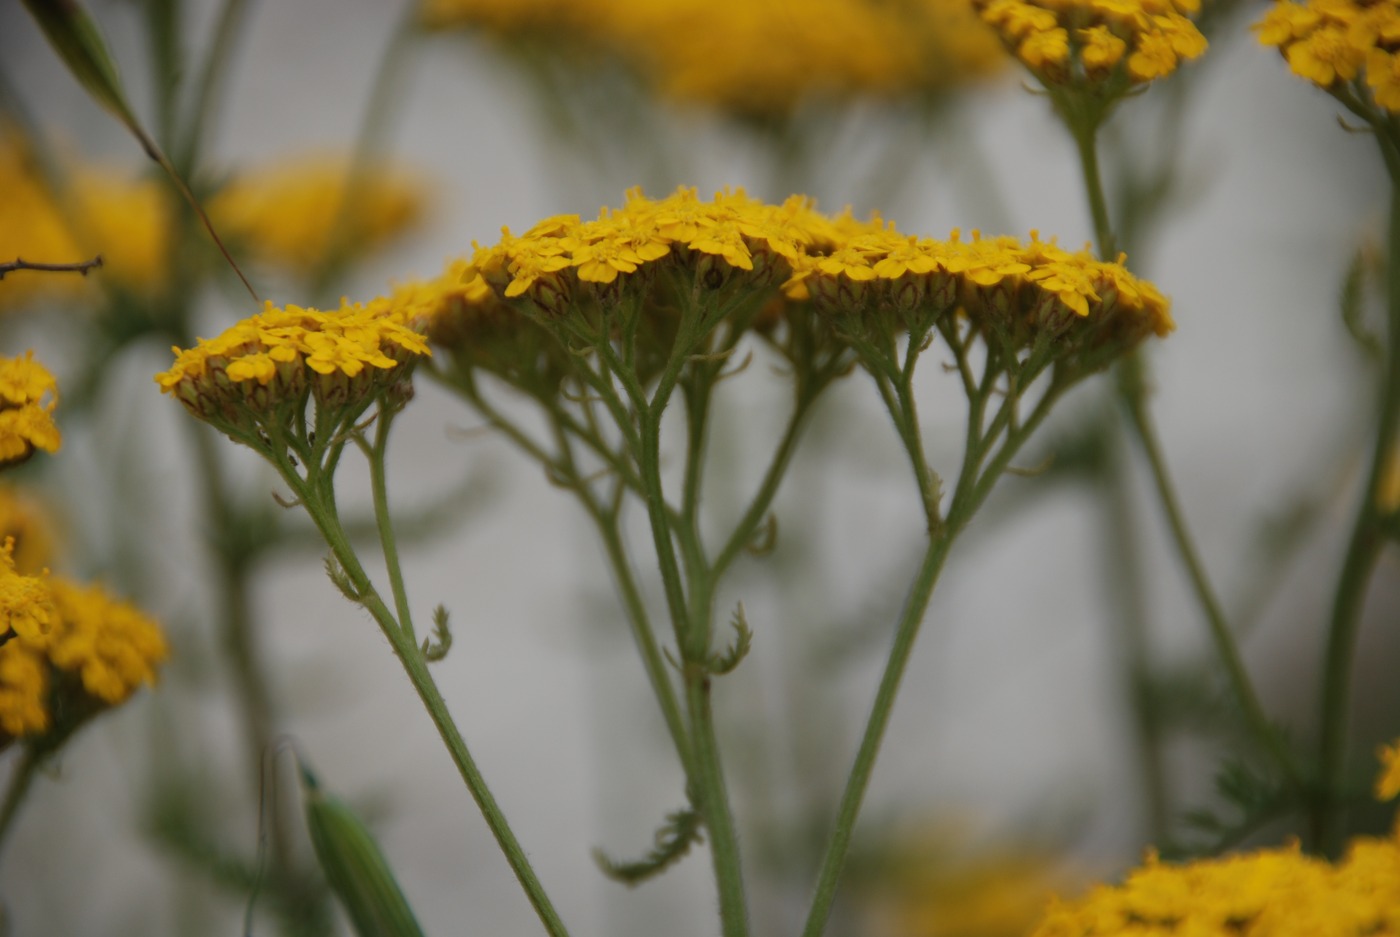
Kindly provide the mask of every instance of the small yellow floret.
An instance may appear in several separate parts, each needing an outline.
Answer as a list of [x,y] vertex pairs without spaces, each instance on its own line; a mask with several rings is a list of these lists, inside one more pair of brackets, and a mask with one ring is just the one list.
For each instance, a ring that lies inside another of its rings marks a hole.
[[61,446],[61,435],[51,416],[57,404],[57,382],[49,371],[33,359],[33,352],[29,351],[24,356],[12,359],[0,359],[0,464],[23,461],[37,449],[52,453]]
[[42,574],[37,576],[25,575],[17,571],[13,557],[14,540],[9,536],[0,547],[0,637],[16,636],[30,641],[43,642],[52,631],[56,614],[48,581]]

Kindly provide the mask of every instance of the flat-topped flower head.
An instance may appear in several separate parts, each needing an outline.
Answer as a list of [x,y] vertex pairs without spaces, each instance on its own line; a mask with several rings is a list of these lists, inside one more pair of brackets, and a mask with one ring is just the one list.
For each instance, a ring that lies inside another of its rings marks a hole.
[[1189,17],[1200,9],[1198,0],[973,0],[983,20],[997,31],[1005,46],[1047,87],[1066,86],[1124,90],[1171,74],[1184,61],[1197,58],[1206,51],[1206,40]]
[[[1341,859],[1335,862],[1303,854],[1296,841],[1286,846],[1176,864],[1164,863],[1151,851],[1142,866],[1131,871],[1119,885],[1098,885],[1076,901],[1054,900],[1030,937],[1171,937],[1236,937],[1247,934],[1262,937],[1362,937],[1400,933],[1400,831],[1399,827],[1386,838],[1353,837]],[[1376,782],[1376,795],[1383,800],[1400,794],[1400,780],[1396,768],[1400,747],[1399,742],[1381,749],[1382,771]]]
[[57,382],[51,373],[34,359],[32,350],[21,357],[0,360],[0,466],[25,461],[37,450],[54,453],[61,446],[61,436],[52,416],[57,403]]
[[784,289],[793,300],[811,299],[819,311],[836,316],[844,333],[888,346],[891,330],[923,332],[942,317],[958,314],[1010,352],[1046,343],[1055,358],[1098,367],[1090,358],[1122,354],[1149,335],[1165,335],[1173,329],[1167,302],[1151,284],[1137,279],[1119,262],[1101,263],[1087,250],[1072,253],[1039,239],[1034,231],[1027,243],[1012,237],[983,238],[976,232],[967,240],[956,230],[948,240],[911,237],[876,219],[861,230],[848,226],[848,241],[825,254],[802,257]]
[[[564,215],[547,219],[518,237],[507,231],[496,245],[477,248],[470,261],[459,261],[432,288],[451,312],[436,319],[435,340],[451,349],[456,362],[471,362],[531,387],[555,387],[569,368],[568,351],[606,335],[632,335],[638,360],[665,361],[684,311],[695,304],[724,312],[700,328],[756,329],[771,342],[775,327],[818,312],[843,335],[887,348],[900,332],[926,333],[940,318],[959,313],[1013,354],[1040,343],[1054,359],[1095,368],[1150,335],[1164,335],[1173,328],[1166,301],[1151,284],[1136,280],[1119,262],[1100,263],[1086,251],[1070,252],[1038,239],[963,237],[956,230],[947,241],[907,235],[877,215],[859,220],[848,210],[835,216],[821,215],[807,197],[795,196],[779,205],[761,203],[739,190],[719,193],[709,202],[684,187],[664,199],[650,200],[634,189],[621,209],[604,211],[595,222]],[[527,321],[556,337],[551,351]],[[608,317],[639,314],[636,329]]]
[[430,353],[422,332],[428,312],[426,306],[402,297],[399,302],[383,298],[362,304],[343,300],[339,310],[325,311],[289,305],[280,308],[268,302],[261,313],[241,321],[214,339],[202,339],[190,350],[173,349],[177,357],[171,369],[155,377],[163,392],[174,394],[195,417],[210,423],[236,439],[253,445],[259,434],[278,435],[303,421],[308,400],[317,408],[316,426],[329,429],[354,421],[378,394],[405,380],[416,358]]
[[1378,108],[1391,114],[1400,113],[1400,0],[1278,0],[1253,28],[1261,44],[1278,48],[1295,74],[1330,92],[1351,94],[1363,101],[1369,99]]
[[700,200],[693,189],[682,188],[665,199],[652,201],[633,189],[620,210],[604,209],[595,221],[581,221],[575,216],[559,216],[545,220],[517,238],[507,228],[498,244],[485,248],[478,247],[467,271],[468,280],[480,275],[502,301],[526,298],[537,313],[556,316],[578,312],[591,296],[607,304],[646,291],[655,275],[706,289],[769,286],[789,276],[789,261],[812,236],[805,228],[801,211],[794,204],[770,205],[751,199],[741,190],[717,194],[713,201]]

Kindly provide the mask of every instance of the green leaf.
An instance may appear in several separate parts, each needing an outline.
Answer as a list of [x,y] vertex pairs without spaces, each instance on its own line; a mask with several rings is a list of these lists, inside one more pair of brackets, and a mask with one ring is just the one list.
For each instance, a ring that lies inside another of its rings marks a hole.
[[751,648],[753,634],[747,623],[742,603],[740,602],[731,620],[731,625],[736,632],[735,642],[722,654],[712,654],[706,663],[707,670],[714,675],[723,675],[732,672],[747,655]]
[[145,136],[127,100],[119,74],[99,29],[77,0],[22,0],[54,49],[73,75],[98,104],[118,118],[140,139],[145,140]]
[[619,863],[610,859],[600,850],[594,850],[594,857],[602,870],[608,877],[632,886],[659,874],[684,857],[692,846],[702,840],[702,820],[699,813],[691,806],[666,815],[666,823],[655,833],[655,846],[643,859],[631,862]]

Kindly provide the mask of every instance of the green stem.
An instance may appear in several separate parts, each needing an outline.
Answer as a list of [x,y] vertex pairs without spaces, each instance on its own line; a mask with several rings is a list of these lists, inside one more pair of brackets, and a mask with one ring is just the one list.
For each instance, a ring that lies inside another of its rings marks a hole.
[[[201,488],[201,504],[208,510],[215,575],[215,597],[219,634],[229,659],[244,737],[245,759],[253,772],[252,781],[255,791],[262,783],[262,762],[273,741],[275,720],[272,696],[259,649],[258,633],[250,611],[250,557],[243,533],[248,519],[239,516],[235,498],[215,446],[216,437],[208,427],[194,422],[190,427]],[[291,815],[277,797],[270,812],[270,839],[275,863],[284,870],[292,865],[292,847],[285,817]]]
[[341,270],[350,244],[348,235],[353,234],[358,195],[374,162],[377,144],[386,137],[390,119],[397,111],[392,107],[403,67],[411,61],[407,54],[418,31],[419,7],[418,3],[405,3],[401,16],[378,63],[355,142],[325,256],[312,279],[310,295],[320,295]]
[[[1296,792],[1307,788],[1287,749],[1269,721],[1255,692],[1237,647],[1232,631],[1206,574],[1184,518],[1138,380],[1131,376],[1126,379],[1122,395],[1130,420],[1150,466],[1159,501],[1166,516],[1176,550],[1182,562],[1205,617],[1231,689],[1252,732]],[[1135,358],[1122,363],[1127,368],[1139,363]]]
[[237,39],[246,16],[248,5],[247,0],[225,0],[217,20],[192,101],[187,123],[188,130],[182,146],[176,156],[176,165],[183,176],[191,176],[197,165],[210,118],[218,108],[217,97],[222,87]]
[[674,687],[668,675],[667,666],[656,641],[646,609],[635,580],[632,575],[615,516],[606,516],[589,500],[585,505],[596,524],[636,642],[650,683],[687,778],[694,774],[691,744]]
[[755,495],[713,563],[712,574],[716,579],[722,576],[740,552],[753,540],[754,534],[770,507],[780,484],[789,466],[812,404],[820,393],[821,386],[799,390],[788,423]]
[[742,877],[742,869],[732,811],[729,803],[722,769],[711,704],[711,682],[703,663],[688,662],[686,668],[686,696],[693,732],[695,775],[693,780],[708,835],[719,899],[723,937],[745,937],[748,933],[747,907]]
[[[481,813],[550,937],[567,937],[567,932],[470,753],[427,667],[426,661],[407,629],[401,626],[379,595],[359,561],[340,523],[333,501],[329,496],[330,487],[308,483],[294,474],[283,473],[330,547],[335,557],[390,644],[429,714]],[[371,461],[383,461],[383,451],[371,449]],[[381,410],[380,420],[387,418]]]
[[[1344,767],[1352,666],[1358,629],[1371,575],[1385,540],[1381,510],[1377,501],[1390,461],[1395,455],[1400,418],[1400,177],[1392,179],[1387,266],[1388,343],[1375,443],[1368,477],[1356,515],[1334,598],[1323,669],[1320,734],[1318,752],[1319,789],[1312,814],[1312,830],[1317,848],[1329,853],[1335,847],[1337,802]],[[1388,167],[1397,162],[1386,152]]]
[[[929,542],[907,598],[857,754],[841,797],[836,820],[818,875],[814,896],[802,937],[820,937],[826,926],[857,819],[891,713],[898,690],[941,569],[959,532],[966,526],[1023,443],[1043,421],[1065,388],[1053,382],[1038,402],[1032,416],[1008,435],[985,469],[981,469],[994,437],[976,432],[981,423],[986,397],[980,394],[969,399],[969,436],[957,485],[951,500],[946,521],[931,528]],[[985,385],[989,385],[992,365],[989,361]],[[902,422],[898,414],[893,412],[897,426]]]
[[895,633],[894,641],[861,742],[839,805],[835,825],[824,855],[813,901],[803,932],[803,937],[820,937],[827,923],[856,822],[903,675],[935,584],[954,538],[953,530],[943,529],[931,535]]
[[[1148,407],[1142,371],[1144,366],[1140,352],[1136,350],[1120,363],[1119,395],[1150,465],[1158,497],[1167,518],[1174,542],[1208,626],[1232,690],[1250,728],[1295,791],[1305,791],[1306,785],[1285,746],[1269,723],[1248,676],[1225,616],[1203,567],[1183,515],[1160,448]],[[1102,120],[1090,115],[1067,121],[1080,155],[1081,167],[1101,258],[1110,261],[1116,258],[1115,240],[1104,194],[1097,156],[1097,130]]]
[[1163,736],[1161,721],[1154,703],[1147,612],[1135,508],[1123,462],[1122,429],[1115,410],[1103,413],[1099,421],[1103,435],[1104,461],[1102,473],[1097,479],[1102,487],[1103,563],[1112,608],[1120,627],[1115,630],[1122,657],[1122,675],[1132,706],[1134,738],[1138,753],[1139,776],[1143,785],[1149,842],[1165,843],[1169,832],[1169,805],[1162,744]]
[[14,768],[10,776],[3,800],[0,804],[0,848],[7,841],[20,807],[44,758],[44,753],[32,747],[26,746],[19,762]]
[[388,506],[386,472],[386,451],[388,432],[391,422],[389,415],[381,411],[372,448],[365,450],[370,467],[373,508],[378,532],[395,604],[398,622],[410,641],[416,645],[416,638],[411,613]]
[[1079,119],[1071,119],[1067,121],[1078,151],[1100,258],[1111,261],[1116,257],[1117,249],[1101,177],[1097,149],[1097,131],[1101,121],[1087,116]]

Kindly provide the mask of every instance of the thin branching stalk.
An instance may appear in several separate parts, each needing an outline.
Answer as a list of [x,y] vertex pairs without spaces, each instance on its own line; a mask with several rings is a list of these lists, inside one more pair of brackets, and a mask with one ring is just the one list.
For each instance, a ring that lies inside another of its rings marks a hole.
[[[281,473],[322,534],[353,589],[388,640],[430,716],[481,813],[550,937],[566,937],[567,931],[469,751],[427,667],[427,661],[409,629],[395,618],[365,571],[343,529],[334,500],[333,480],[327,468],[333,465],[343,444],[332,446],[324,464],[307,463],[305,478],[283,457],[277,461]],[[379,445],[368,448],[373,471],[383,473],[384,447]],[[390,405],[384,404],[377,415],[382,424],[387,424],[393,415]],[[388,513],[387,500],[376,498],[376,513]],[[392,528],[381,518],[381,530],[387,530],[392,541]],[[400,570],[389,569],[390,579],[403,576]],[[386,551],[386,564],[390,556],[397,557],[397,551]],[[380,432],[387,433],[387,428],[381,425]]]
[[[1323,667],[1318,765],[1320,788],[1312,810],[1311,831],[1318,848],[1329,853],[1336,848],[1338,837],[1336,815],[1344,765],[1355,646],[1368,584],[1385,540],[1380,493],[1400,435],[1400,175],[1392,175],[1388,240],[1386,303],[1388,338],[1373,454],[1334,596]],[[1378,137],[1390,171],[1400,170],[1400,160],[1378,128]]]
[[[1304,793],[1308,787],[1288,750],[1264,712],[1240,654],[1233,633],[1200,558],[1161,451],[1148,403],[1140,351],[1134,351],[1119,364],[1119,396],[1131,427],[1149,463],[1158,499],[1168,522],[1174,547],[1186,570],[1189,583],[1206,622],[1229,685],[1252,734],[1296,793]],[[1097,159],[1098,120],[1069,120],[1069,128],[1078,148],[1086,193],[1101,258],[1109,262],[1115,259],[1115,241]]]

